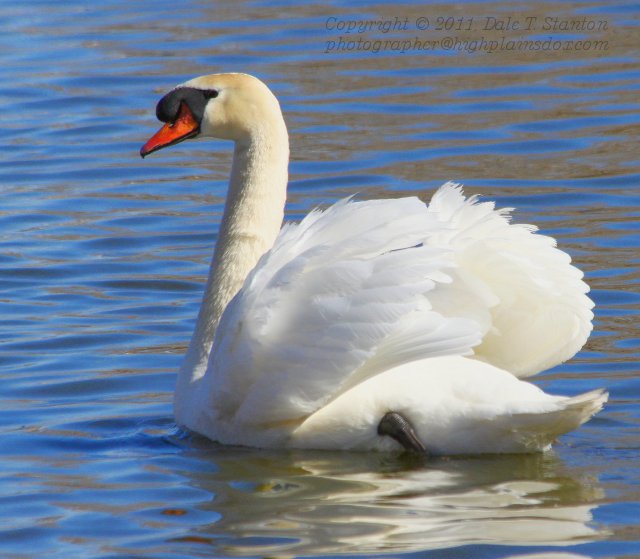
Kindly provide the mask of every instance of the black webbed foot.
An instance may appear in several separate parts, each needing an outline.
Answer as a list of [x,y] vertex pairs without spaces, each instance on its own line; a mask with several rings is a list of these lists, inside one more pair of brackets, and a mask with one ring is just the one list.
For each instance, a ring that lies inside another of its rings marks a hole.
[[385,414],[379,423],[377,429],[378,434],[384,436],[389,436],[402,445],[405,450],[423,454],[427,454],[427,450],[425,446],[419,438],[410,422],[400,413],[391,411]]

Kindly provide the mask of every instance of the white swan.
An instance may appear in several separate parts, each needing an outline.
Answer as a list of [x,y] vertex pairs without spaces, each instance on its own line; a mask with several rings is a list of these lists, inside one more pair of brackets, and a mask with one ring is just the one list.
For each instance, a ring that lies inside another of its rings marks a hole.
[[192,137],[209,136],[236,142],[226,205],[196,327],[178,378],[174,403],[177,423],[222,443],[266,447],[377,450],[412,450],[437,454],[538,451],[547,448],[555,437],[582,424],[601,408],[608,395],[600,390],[573,397],[553,396],[520,379],[569,359],[583,346],[591,330],[592,307],[582,275],[550,237],[535,234],[532,226],[510,224],[508,210],[495,210],[493,204],[465,198],[459,186],[448,182],[436,192],[428,206],[416,198],[363,201],[342,200],[324,211],[312,211],[302,222],[281,227],[287,187],[288,135],[277,99],[260,80],[245,74],[221,74],[195,78],[173,89],[158,102],[157,117],[166,124],[141,148],[141,156]]

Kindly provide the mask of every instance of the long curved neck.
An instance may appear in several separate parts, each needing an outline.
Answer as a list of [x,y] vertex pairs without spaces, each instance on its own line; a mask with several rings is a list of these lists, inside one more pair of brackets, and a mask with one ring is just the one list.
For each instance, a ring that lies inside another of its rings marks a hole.
[[280,229],[283,220],[288,176],[287,170],[289,155],[288,135],[282,116],[278,119],[256,130],[244,142],[236,142],[226,204],[204,294],[195,329],[186,355],[179,374],[178,391],[204,375],[216,330],[223,312],[230,301],[241,288],[247,276],[263,254],[271,248]]

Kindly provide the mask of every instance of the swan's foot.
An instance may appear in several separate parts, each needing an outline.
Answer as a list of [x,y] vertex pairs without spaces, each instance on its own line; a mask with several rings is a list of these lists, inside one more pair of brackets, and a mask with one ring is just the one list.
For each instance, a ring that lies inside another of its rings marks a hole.
[[377,429],[377,433],[382,436],[389,436],[402,445],[405,450],[411,451],[423,454],[427,454],[427,449],[417,435],[412,425],[404,416],[399,413],[391,411],[385,414],[379,423]]

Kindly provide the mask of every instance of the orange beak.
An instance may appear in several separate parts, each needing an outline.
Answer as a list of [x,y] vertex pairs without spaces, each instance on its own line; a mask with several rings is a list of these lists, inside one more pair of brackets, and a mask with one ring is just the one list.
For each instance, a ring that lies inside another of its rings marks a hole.
[[196,136],[200,130],[200,126],[188,106],[185,102],[181,102],[179,111],[176,120],[171,123],[167,123],[147,141],[141,149],[140,154],[143,158],[147,155],[153,152]]

